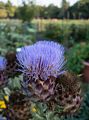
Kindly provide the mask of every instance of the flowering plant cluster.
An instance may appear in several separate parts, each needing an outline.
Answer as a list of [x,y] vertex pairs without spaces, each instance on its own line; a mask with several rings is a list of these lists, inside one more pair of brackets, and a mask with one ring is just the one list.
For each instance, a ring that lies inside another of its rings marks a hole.
[[[10,120],[27,120],[31,119],[32,120],[37,114],[34,115],[33,113],[39,111],[39,104],[45,105],[46,107],[41,108],[41,109],[45,108],[44,112],[41,114],[42,116],[38,116],[43,120],[43,118],[46,119],[43,115],[43,113],[49,111],[49,113],[55,110],[55,114],[60,114],[60,117],[64,115],[65,114],[75,113],[78,109],[80,105],[81,101],[81,95],[80,84],[76,77],[70,74],[65,68],[66,61],[64,56],[65,50],[63,46],[57,43],[50,41],[39,41],[32,45],[23,47],[16,54],[16,63],[19,67],[14,70],[21,73],[22,78],[20,81],[20,86],[21,86],[19,90],[13,90],[11,91],[9,96],[9,100],[6,100],[4,96],[3,95],[3,99],[5,102],[6,107],[2,110],[3,116]],[[7,61],[4,57],[0,57],[0,88],[4,90],[7,85],[8,87],[9,79],[7,69]],[[62,112],[56,111],[56,107],[58,107],[59,105],[61,109],[62,107]],[[36,104],[35,106],[34,108],[34,104]],[[74,88],[72,87],[75,86]]]

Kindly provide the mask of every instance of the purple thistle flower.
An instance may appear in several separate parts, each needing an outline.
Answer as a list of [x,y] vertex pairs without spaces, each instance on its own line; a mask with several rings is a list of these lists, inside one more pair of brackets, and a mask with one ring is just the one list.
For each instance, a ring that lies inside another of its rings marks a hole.
[[0,87],[3,87],[3,84],[4,86],[7,81],[6,75],[5,70],[6,72],[6,63],[7,63],[5,58],[0,56]]
[[3,71],[6,67],[6,59],[5,58],[0,56],[0,71]]
[[65,64],[64,51],[64,47],[61,45],[54,42],[44,41],[40,41],[33,45],[29,46],[23,47],[20,52],[17,53],[17,58],[19,62],[21,67],[21,71],[26,75],[30,77],[28,78],[32,78],[36,80],[40,79],[45,80],[46,80],[51,76],[55,77],[55,78],[64,72],[63,68]]

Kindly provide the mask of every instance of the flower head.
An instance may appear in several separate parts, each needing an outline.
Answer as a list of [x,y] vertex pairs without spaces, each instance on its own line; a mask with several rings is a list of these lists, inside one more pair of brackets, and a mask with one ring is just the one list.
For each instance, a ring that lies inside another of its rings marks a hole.
[[5,58],[0,56],[0,71],[3,71],[6,67],[6,59]]
[[28,96],[36,96],[37,100],[49,100],[50,96],[54,94],[55,80],[60,74],[64,73],[64,69],[63,68],[65,64],[64,51],[64,47],[61,45],[54,42],[42,41],[35,43],[34,45],[23,47],[20,52],[17,53],[17,59],[21,67],[21,69],[20,69],[23,73],[23,78],[22,85],[23,89]]
[[7,79],[6,78],[6,72],[5,74],[6,68],[6,63],[7,63],[5,58],[0,56],[0,87],[4,85],[5,85]]
[[39,79],[39,78],[43,80],[47,80],[50,76],[56,77],[62,73],[63,72],[62,70],[65,63],[64,53],[64,49],[61,45],[54,42],[42,41],[41,41],[31,46],[29,46],[23,47],[19,53],[17,53],[17,58],[22,68],[22,72],[29,75],[29,77],[33,77],[35,80]]

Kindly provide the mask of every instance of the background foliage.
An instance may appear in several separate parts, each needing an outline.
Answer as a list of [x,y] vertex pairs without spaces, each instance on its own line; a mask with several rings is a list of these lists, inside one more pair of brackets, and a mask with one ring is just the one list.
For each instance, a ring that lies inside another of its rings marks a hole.
[[[23,2],[22,6],[13,6],[10,0],[7,1],[9,2],[6,3],[0,2],[0,55],[4,55],[8,52],[12,51],[16,51],[16,49],[21,47],[25,45],[29,45],[34,43],[37,39],[43,39],[52,40],[56,41],[65,45],[66,51],[66,57],[68,61],[67,64],[67,68],[71,71],[76,73],[77,74],[83,73],[83,67],[84,67],[82,63],[85,59],[89,61],[89,20],[82,20],[84,19],[88,19],[89,17],[89,0],[80,0],[77,2],[72,6],[65,0],[62,0],[61,7],[58,7],[52,4],[48,6],[44,6],[36,5],[31,1],[28,3]],[[89,120],[89,85],[84,85],[83,83],[84,90],[86,87],[86,90],[83,95],[84,97],[81,108],[80,109],[75,115],[63,117],[61,118],[57,115],[56,117],[52,111],[47,110],[47,106],[40,104],[33,104],[37,109],[37,111],[32,111],[33,120]],[[21,76],[17,77],[11,78],[9,80],[8,88],[6,88],[6,91],[9,95],[10,90],[16,90],[21,88],[19,81],[23,78]],[[80,19],[78,20],[68,20],[70,19]],[[61,107],[57,109],[61,110]],[[59,19],[64,19],[62,20],[57,20]]]
[[[65,19],[63,18],[74,19],[88,19],[89,17],[88,10],[89,12],[89,0],[80,0],[73,5],[71,7],[69,2],[66,1],[68,0],[62,0],[61,7],[58,7],[52,4],[51,4],[48,6],[47,7],[45,6],[36,5],[34,2],[35,1],[29,0],[28,1],[27,3],[23,0],[23,5],[21,6],[15,7],[17,6],[13,6],[11,2],[9,1],[11,0],[8,0],[7,3],[0,2],[0,18],[20,18],[24,21],[25,20],[31,20],[33,18],[38,18],[38,17],[46,19],[49,18],[57,18],[61,19],[59,18]],[[31,10],[33,14],[28,14],[31,13]],[[33,13],[37,12],[36,13],[36,14]]]
[[[42,26],[40,24],[39,27],[40,27],[41,26],[41,29],[39,28],[39,33],[41,31],[43,33],[43,37],[47,39],[50,39],[55,40],[67,46],[67,47],[71,47],[72,46],[76,43],[85,42],[89,41],[89,21],[85,21],[81,20],[77,21],[78,20],[71,21],[73,20],[68,20],[60,21],[62,20],[57,21],[53,20],[54,21],[48,20],[50,21],[43,20],[42,22]],[[36,24],[35,22],[34,20],[34,24]]]
[[89,61],[89,51],[88,53],[89,49],[89,43],[83,43],[83,42],[79,44],[75,44],[74,47],[70,48],[67,53],[67,59],[68,63],[67,61],[67,67],[68,67],[70,71],[77,73],[75,74],[79,74],[83,73],[84,64],[82,63],[86,60]]
[[13,25],[12,23],[8,22],[10,23],[6,23],[2,22],[0,24],[0,54],[5,54],[8,50],[8,52],[11,51],[16,51],[16,49],[25,45],[32,44],[34,41],[35,43],[35,32],[36,34],[35,26],[30,24],[26,23],[23,24],[23,23],[16,21],[18,22]]

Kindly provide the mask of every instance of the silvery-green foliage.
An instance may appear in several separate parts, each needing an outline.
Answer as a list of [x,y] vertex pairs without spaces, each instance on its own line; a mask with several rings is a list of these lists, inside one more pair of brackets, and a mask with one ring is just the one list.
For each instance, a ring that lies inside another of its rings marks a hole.
[[5,24],[0,23],[0,54],[4,54],[8,51],[15,51],[17,47],[20,47],[27,44],[32,44],[35,40],[35,34],[36,32],[35,27],[29,24],[28,27],[26,24],[18,23],[13,24],[9,22],[10,23],[3,23]]
[[[55,111],[53,111],[49,110],[46,104],[44,103],[35,103],[35,108],[36,106],[37,110],[35,113],[32,113],[32,118],[33,116],[32,120],[61,120],[62,117],[59,116],[55,114]],[[61,108],[62,107],[58,108],[61,109]]]

